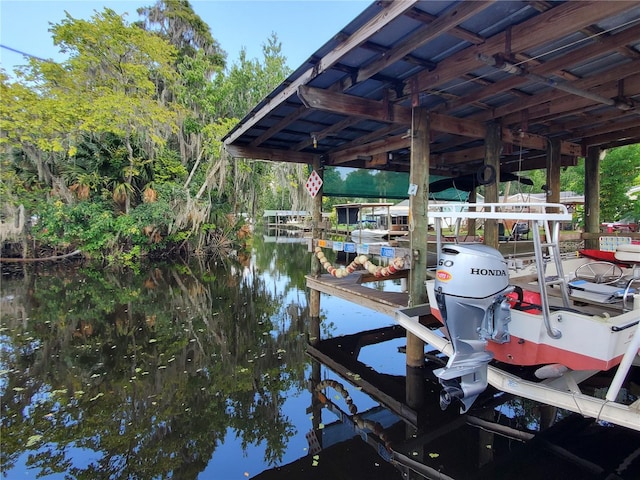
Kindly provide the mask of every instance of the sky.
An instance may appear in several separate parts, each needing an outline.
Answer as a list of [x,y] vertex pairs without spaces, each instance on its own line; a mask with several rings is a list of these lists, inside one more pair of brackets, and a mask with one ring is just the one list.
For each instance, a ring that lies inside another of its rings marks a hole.
[[[226,52],[228,66],[238,60],[241,47],[246,49],[248,58],[262,60],[262,47],[274,31],[282,45],[282,53],[287,59],[288,66],[295,70],[369,5],[369,0],[190,0],[194,11],[209,25],[212,35]],[[10,50],[16,50],[41,58],[61,61],[65,59],[54,45],[49,29],[51,24],[59,24],[65,17],[65,11],[75,18],[86,19],[108,7],[120,14],[127,13],[126,20],[131,23],[138,21],[137,8],[154,4],[156,0],[0,0],[0,65],[10,74],[14,66],[26,63],[23,56]]]

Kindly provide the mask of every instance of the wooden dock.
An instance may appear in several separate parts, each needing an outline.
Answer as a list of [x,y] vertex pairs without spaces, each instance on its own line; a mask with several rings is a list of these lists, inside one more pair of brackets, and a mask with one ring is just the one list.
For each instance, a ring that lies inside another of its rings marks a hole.
[[[371,283],[404,278],[408,278],[409,270],[405,269],[386,277],[376,277],[364,270],[358,270],[343,278],[337,278],[327,273],[318,276],[306,275],[306,284],[308,288],[333,296],[340,298],[394,318],[397,310],[408,307],[409,297],[408,292],[398,292],[382,291],[367,285]],[[531,241],[519,241],[517,242],[505,242],[500,245],[505,251],[501,252],[507,257],[524,255],[530,256],[533,249]],[[410,263],[410,250],[408,242],[400,242],[396,245],[389,246],[393,256],[403,258],[406,265]],[[435,266],[437,258],[435,241],[429,241],[427,251],[427,266]],[[314,239],[312,245],[330,249],[334,248],[334,240]],[[377,256],[381,254],[381,248],[385,245],[377,244],[369,244],[368,251],[370,256]],[[451,238],[445,238],[444,241],[456,241]],[[430,277],[430,272],[426,275]]]
[[308,288],[343,299],[389,316],[394,317],[397,309],[408,307],[408,293],[398,292],[381,291],[366,285],[371,282],[386,281],[408,277],[408,270],[403,270],[386,277],[376,277],[365,271],[357,271],[343,278],[338,278],[325,274],[315,277],[310,275],[306,276]]

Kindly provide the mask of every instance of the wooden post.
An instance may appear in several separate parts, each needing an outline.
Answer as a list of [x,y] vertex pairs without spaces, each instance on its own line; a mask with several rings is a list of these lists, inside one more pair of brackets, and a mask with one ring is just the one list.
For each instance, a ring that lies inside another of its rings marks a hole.
[[[314,432],[318,432],[321,428],[322,418],[322,411],[325,405],[320,400],[316,394],[315,389],[317,385],[321,382],[321,365],[315,358],[311,363],[311,375],[309,385],[311,396],[312,427]],[[316,438],[321,447],[323,439],[322,435],[317,435]]]
[[[408,306],[416,306],[427,302],[428,298],[426,293],[425,282],[427,278],[427,246],[428,224],[429,169],[430,159],[429,141],[430,137],[428,111],[420,106],[413,109],[412,131],[412,138],[410,162],[410,188],[414,189],[416,193],[409,196],[410,221],[410,246],[412,258],[408,289],[409,295]],[[421,406],[424,400],[424,379],[423,375],[424,361],[424,342],[418,337],[407,331],[406,362],[407,367],[406,386],[406,400],[408,405],[414,408]]]
[[[585,204],[584,208],[585,214],[585,233],[600,233],[600,200],[599,196],[600,192],[600,156],[601,152],[598,147],[593,146],[587,149],[587,154],[585,158]],[[599,238],[585,239],[585,249],[599,249]]]
[[[476,218],[471,218],[467,220],[467,236],[470,237],[471,241],[474,241],[476,234]],[[468,202],[472,204],[477,201],[477,193],[475,188],[469,192]],[[474,207],[470,207],[469,211],[474,211],[477,209]]]
[[561,143],[559,139],[552,139],[549,143],[546,156],[546,183],[547,187],[546,196],[546,201],[550,203],[560,203],[560,180],[561,158]]
[[[499,199],[500,167],[500,156],[502,149],[501,132],[501,128],[499,124],[491,121],[487,126],[485,142],[485,166],[494,167],[496,177],[494,182],[485,186],[485,203],[497,203]],[[496,220],[487,219],[484,223],[484,243],[498,249],[499,236],[498,238],[498,225]]]
[[[311,288],[310,295],[309,304],[311,323],[310,339],[316,338],[316,342],[310,342],[314,344],[319,341],[320,327],[319,329],[320,307],[320,292]],[[312,222],[312,241],[320,238],[322,217],[322,197],[323,191],[321,187],[313,201]],[[312,254],[310,267],[312,276],[316,278],[320,276],[322,267],[316,255]],[[315,157],[312,167],[322,179],[323,173],[319,157]],[[315,245],[312,242],[311,248],[313,253]]]
[[[409,306],[416,306],[427,302],[426,289],[424,283],[427,278],[427,252],[428,218],[429,172],[429,136],[428,111],[424,108],[419,107],[414,109],[412,131],[412,143],[410,163],[410,184],[415,190],[415,195],[409,195],[409,206],[411,218],[410,233],[410,244],[412,255],[412,263],[409,278]],[[423,360],[423,351],[420,355],[421,364]]]

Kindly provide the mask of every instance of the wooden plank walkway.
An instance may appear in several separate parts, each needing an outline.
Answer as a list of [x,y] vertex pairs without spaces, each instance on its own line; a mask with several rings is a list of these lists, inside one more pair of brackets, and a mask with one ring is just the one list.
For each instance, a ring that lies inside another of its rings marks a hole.
[[364,285],[370,282],[406,278],[409,270],[404,270],[390,276],[380,278],[372,275],[367,272],[355,272],[343,278],[337,278],[327,274],[316,277],[310,275],[306,276],[308,288],[343,299],[395,318],[395,313],[398,308],[408,307],[408,293],[381,291]]

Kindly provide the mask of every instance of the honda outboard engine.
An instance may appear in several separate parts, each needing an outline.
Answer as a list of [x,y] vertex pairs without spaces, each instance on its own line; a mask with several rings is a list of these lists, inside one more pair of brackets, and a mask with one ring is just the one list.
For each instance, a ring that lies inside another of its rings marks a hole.
[[455,399],[461,400],[461,414],[467,411],[480,393],[487,388],[487,365],[494,355],[485,349],[489,340],[504,344],[509,341],[508,324],[510,320],[510,306],[505,296],[514,289],[508,285],[508,272],[507,263],[499,251],[491,247],[479,244],[463,245],[444,245],[439,255],[435,284],[435,293],[436,301],[454,350],[445,367],[434,371],[443,387],[440,398],[440,405],[443,410]]

